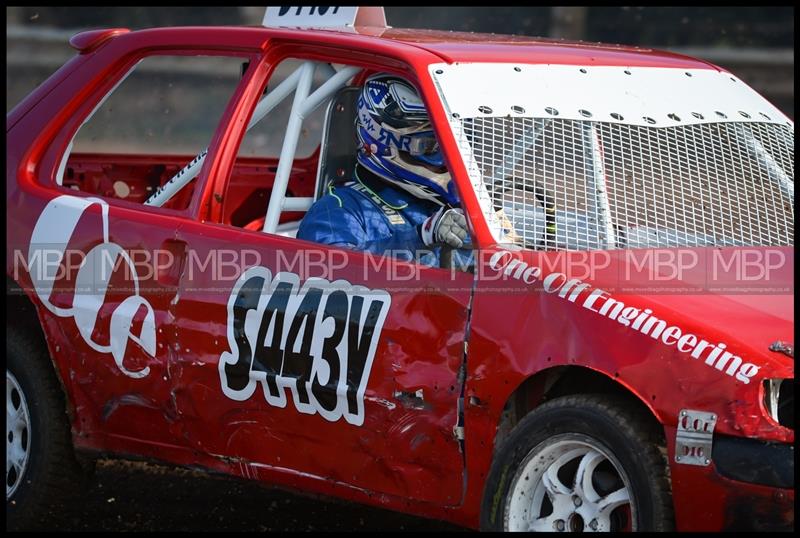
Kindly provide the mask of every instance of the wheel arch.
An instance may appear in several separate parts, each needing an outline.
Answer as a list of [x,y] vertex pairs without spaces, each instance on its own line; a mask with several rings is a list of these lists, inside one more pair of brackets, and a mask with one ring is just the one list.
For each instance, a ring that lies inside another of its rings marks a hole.
[[614,395],[623,398],[640,413],[647,418],[648,423],[654,430],[659,432],[666,447],[663,424],[659,419],[652,405],[643,397],[608,373],[579,365],[558,365],[537,372],[524,379],[509,396],[506,401],[496,427],[493,452],[496,453],[513,429],[524,417],[546,401],[562,396],[594,393]]
[[40,346],[46,351],[50,361],[51,370],[55,375],[64,397],[66,404],[66,410],[69,415],[70,420],[74,420],[75,416],[71,398],[63,377],[62,372],[55,361],[53,351],[43,328],[43,322],[39,309],[29,295],[27,291],[9,276],[7,276],[6,297],[6,318],[7,330],[21,331],[29,337],[31,341]]
[[45,335],[41,329],[39,317],[36,310],[36,307],[24,289],[11,277],[7,275],[6,296],[7,294],[6,302],[7,324],[16,328],[32,330],[38,339],[43,340]]
[[[553,366],[526,376],[508,396],[496,424],[492,450],[485,455],[490,461],[482,489],[480,511],[481,529],[495,530],[495,513],[498,507],[502,508],[505,497],[503,486],[509,483],[506,473],[510,456],[518,453],[518,443],[526,438],[533,424],[556,424],[538,421],[533,415],[551,412],[556,409],[568,410],[573,403],[580,409],[586,410],[575,401],[592,401],[617,415],[613,425],[620,424],[619,431],[626,431],[629,438],[632,434],[640,443],[651,469],[659,470],[656,474],[646,473],[637,476],[654,476],[658,487],[645,489],[659,493],[653,496],[653,514],[661,514],[656,520],[668,530],[674,527],[674,504],[666,431],[653,406],[633,389],[622,382],[612,374],[582,365],[567,364]],[[608,427],[616,430],[609,422]]]

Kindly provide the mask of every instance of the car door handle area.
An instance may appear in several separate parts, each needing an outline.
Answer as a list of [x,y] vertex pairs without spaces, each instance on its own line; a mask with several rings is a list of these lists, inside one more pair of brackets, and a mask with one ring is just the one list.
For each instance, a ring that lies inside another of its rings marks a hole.
[[185,263],[187,247],[186,242],[178,239],[167,239],[161,245],[160,249],[161,259],[156,265],[157,282],[167,287],[178,287]]

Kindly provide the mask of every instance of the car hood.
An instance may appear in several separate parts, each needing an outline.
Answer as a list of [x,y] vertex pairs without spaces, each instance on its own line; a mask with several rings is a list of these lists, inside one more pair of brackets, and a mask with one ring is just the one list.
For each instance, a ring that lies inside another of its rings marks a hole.
[[[547,275],[558,273],[587,286],[575,303],[587,307],[586,300],[594,289],[603,295],[587,308],[601,316],[616,319],[618,314],[603,313],[600,306],[609,299],[640,310],[650,309],[653,316],[679,328],[682,334],[692,333],[714,345],[721,343],[731,352],[759,366],[758,378],[794,377],[794,361],[791,355],[769,349],[779,341],[794,347],[794,316],[793,247],[739,247],[717,248],[695,247],[676,249],[639,249],[608,251],[560,252],[525,251],[521,258],[524,266],[540,267],[542,271],[536,285],[547,287]],[[523,279],[530,275],[515,268],[508,274]],[[639,332],[630,325],[621,329],[620,337],[630,331]]]
[[713,294],[691,295],[657,295],[641,296],[640,300],[681,325],[692,326],[695,330],[726,344],[740,354],[749,356],[761,366],[759,377],[769,378],[774,377],[794,378],[794,358],[781,352],[769,350],[777,341],[794,345],[794,325],[793,294],[778,295],[753,295],[739,294],[719,295]]

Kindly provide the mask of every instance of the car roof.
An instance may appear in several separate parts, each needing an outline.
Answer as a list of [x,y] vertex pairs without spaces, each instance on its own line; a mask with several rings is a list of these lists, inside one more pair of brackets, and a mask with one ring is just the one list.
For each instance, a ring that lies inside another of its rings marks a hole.
[[415,29],[390,28],[381,33],[380,38],[423,48],[451,62],[481,62],[486,61],[532,63],[581,64],[697,68],[716,68],[706,62],[678,54],[631,46],[514,35]]
[[209,27],[192,27],[154,28],[132,32],[128,35],[136,40],[135,35],[193,32],[204,34],[204,40],[214,40],[209,36],[217,36],[226,41],[234,42],[247,35],[264,33],[265,37],[301,40],[308,44],[321,44],[356,45],[360,48],[378,47],[384,51],[392,49],[405,56],[426,52],[439,57],[445,62],[490,62],[595,66],[660,67],[703,69],[720,69],[708,62],[674,53],[630,46],[511,35],[417,29],[361,27],[342,29],[272,28],[260,26],[237,26]]

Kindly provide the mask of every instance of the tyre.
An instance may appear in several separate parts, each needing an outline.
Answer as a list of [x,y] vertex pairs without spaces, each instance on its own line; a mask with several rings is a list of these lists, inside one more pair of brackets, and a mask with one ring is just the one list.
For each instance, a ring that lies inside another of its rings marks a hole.
[[8,329],[7,337],[7,529],[34,529],[48,511],[84,485],[84,476],[74,455],[64,397],[43,343],[31,340],[17,331]]
[[481,513],[481,529],[488,530],[565,532],[574,531],[670,531],[674,524],[670,486],[662,435],[629,400],[608,395],[579,395],[556,398],[543,404],[521,420],[496,453],[484,491]]

